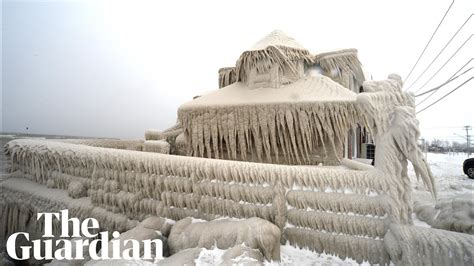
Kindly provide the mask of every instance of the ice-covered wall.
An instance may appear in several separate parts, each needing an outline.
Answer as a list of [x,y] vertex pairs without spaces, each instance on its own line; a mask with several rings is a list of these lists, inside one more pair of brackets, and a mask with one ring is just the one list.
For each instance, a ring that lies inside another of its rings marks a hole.
[[[376,256],[370,253],[370,248],[378,245],[387,229],[386,224],[400,221],[400,207],[396,204],[396,191],[392,191],[386,176],[378,170],[361,171],[338,168],[276,165],[187,157],[102,148],[40,140],[16,140],[7,144],[14,168],[23,172],[33,181],[53,187],[66,188],[72,180],[66,176],[75,176],[78,182],[84,182],[92,205],[114,213],[124,214],[130,218],[141,220],[149,214],[178,220],[189,216],[209,220],[225,216],[239,218],[260,217],[276,224],[282,231],[283,236],[295,245],[353,257],[376,262],[385,257],[383,252]],[[328,240],[357,243],[359,253],[348,253],[339,247],[327,244],[319,245]],[[315,234],[310,238],[299,238],[298,234]]]

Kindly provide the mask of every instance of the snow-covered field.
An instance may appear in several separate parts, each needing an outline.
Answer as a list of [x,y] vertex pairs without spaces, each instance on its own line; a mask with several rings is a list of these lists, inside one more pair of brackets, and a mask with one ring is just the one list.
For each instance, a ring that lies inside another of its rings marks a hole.
[[437,200],[433,198],[423,185],[421,181],[416,180],[413,169],[409,167],[409,176],[412,178],[414,210],[414,224],[420,226],[431,226],[437,228],[474,234],[474,179],[470,179],[463,173],[462,168],[464,160],[468,158],[466,154],[443,154],[427,153],[427,159],[435,178],[437,193]]
[[[472,194],[474,191],[474,180],[467,177],[463,172],[462,167],[464,160],[468,158],[466,154],[462,153],[452,154],[445,154],[427,153],[427,159],[429,164],[435,178],[436,186],[439,200],[452,197],[452,196],[464,194]],[[409,174],[412,179],[412,183],[415,190],[415,196],[426,195],[427,192],[422,183],[416,180],[413,169],[410,166],[409,170]],[[474,158],[474,155],[470,156]]]

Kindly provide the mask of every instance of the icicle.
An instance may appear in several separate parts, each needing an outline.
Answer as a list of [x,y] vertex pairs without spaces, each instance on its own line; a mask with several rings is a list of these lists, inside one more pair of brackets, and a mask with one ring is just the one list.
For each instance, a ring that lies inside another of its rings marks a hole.
[[296,245],[300,247],[306,247],[313,251],[320,253],[338,254],[341,259],[348,257],[355,259],[359,263],[366,261],[373,264],[388,264],[390,260],[389,256],[384,248],[383,241],[357,237],[346,235],[337,235],[314,231],[297,228],[288,228],[284,231],[286,237],[292,245]]

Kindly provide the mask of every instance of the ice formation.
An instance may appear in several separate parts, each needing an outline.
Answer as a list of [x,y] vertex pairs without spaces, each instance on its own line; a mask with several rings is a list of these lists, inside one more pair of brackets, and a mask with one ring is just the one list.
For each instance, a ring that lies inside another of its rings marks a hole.
[[222,88],[227,86],[237,81],[237,79],[235,71],[235,67],[225,67],[227,68],[223,68],[219,69],[219,88]]
[[[357,109],[355,105],[356,95],[328,78],[321,76],[317,77],[305,77],[280,89],[262,88],[250,90],[242,83],[236,83],[182,105],[179,110],[179,118],[184,129],[184,133],[188,143],[188,155],[201,157],[220,158],[249,161],[295,164],[314,164],[318,162],[326,162],[319,159],[333,155],[333,161],[328,163],[336,164],[339,160],[345,136],[350,128],[356,124]],[[270,99],[267,94],[273,95]]]
[[264,261],[264,258],[261,252],[258,250],[250,248],[244,245],[237,245],[232,248],[226,250],[222,256],[222,265],[234,265],[236,264],[241,265],[262,265]]
[[[179,121],[183,128],[188,147],[188,155],[194,156],[249,161],[290,164],[338,164],[342,156],[342,149],[348,130],[356,126],[357,120],[356,94],[327,77],[321,75],[317,76],[305,75],[305,70],[315,64],[315,58],[304,47],[280,31],[274,31],[260,41],[250,49],[243,52],[233,68],[220,69],[220,90],[207,94],[181,106],[178,111]],[[316,56],[316,62],[326,68],[339,64],[342,72],[336,75],[343,80],[350,79],[360,84],[364,79],[355,50],[344,50],[331,54]]]
[[472,265],[474,258],[474,238],[470,235],[443,230],[403,225],[391,224],[389,231],[384,239],[385,245],[392,261],[396,264],[403,265]]
[[465,196],[458,196],[451,198],[439,200],[435,204],[417,201],[414,202],[414,211],[419,219],[429,224],[434,228],[442,229],[470,234],[474,235],[474,199],[470,193]]
[[[397,202],[398,192],[391,189],[389,178],[377,169],[366,171],[331,168],[262,164],[178,156],[103,148],[41,140],[23,140],[10,141],[7,148],[13,163],[13,167],[24,172],[28,178],[42,184],[52,180],[56,186],[66,188],[73,178],[59,180],[57,172],[63,172],[68,176],[77,176],[89,186],[90,204],[111,212],[124,214],[130,218],[142,220],[149,214],[179,220],[189,216],[209,220],[224,216],[242,218],[259,217],[275,223],[289,240],[296,245],[312,247],[324,239],[333,237],[331,232],[347,235],[344,239],[352,239],[358,243],[376,243],[386,230],[383,223],[400,222],[402,210]],[[319,231],[311,240],[292,236],[296,230],[309,234],[314,231]],[[360,255],[365,260],[372,260],[366,248],[371,248],[365,244],[358,249],[365,251]],[[323,250],[339,254],[337,248],[326,244]],[[4,190],[11,191],[8,186]],[[86,213],[91,216],[91,210]],[[332,225],[326,225],[329,220]]]
[[143,145],[143,151],[148,152],[152,152],[165,154],[169,154],[170,152],[170,144],[164,140],[147,140],[149,141],[145,141]]
[[265,220],[257,218],[252,218],[240,221],[224,220],[218,220],[207,222],[200,222],[192,223],[192,218],[186,218],[176,223],[173,227],[169,236],[168,243],[172,254],[179,252],[181,250],[189,248],[202,247],[209,249],[215,246],[220,249],[226,249],[243,244],[248,247],[260,250],[267,260],[271,260],[280,261],[280,230],[273,224]]
[[78,144],[97,147],[110,148],[118,149],[133,150],[142,151],[144,140],[131,140],[109,139],[55,139],[55,141],[62,142]]
[[237,81],[243,82],[247,82],[251,72],[254,71],[258,73],[265,73],[276,66],[279,71],[288,71],[295,75],[298,71],[299,64],[304,63],[309,64],[313,62],[312,54],[292,38],[280,31],[274,31],[258,42],[250,49],[242,53],[236,64],[235,70]]
[[178,123],[173,126],[163,131],[155,130],[147,130],[145,133],[145,140],[169,140],[169,138],[175,137],[183,132],[181,125]]
[[161,266],[167,266],[186,265],[192,266],[196,265],[195,261],[197,260],[200,254],[204,249],[205,248],[188,248],[190,249],[185,249],[166,258],[158,262],[157,264]]
[[[9,142],[4,149],[12,163],[12,169],[29,180],[13,177],[0,183],[0,212],[7,214],[1,217],[1,237],[30,226],[32,215],[40,210],[69,209],[76,217],[95,217],[105,229],[124,232],[137,226],[137,222],[154,215],[178,221],[171,231],[170,246],[172,253],[192,247],[211,247],[216,241],[219,247],[230,248],[240,243],[259,249],[267,259],[278,259],[280,238],[295,246],[372,263],[387,264],[391,261],[413,263],[410,246],[430,248],[429,237],[434,234],[434,239],[449,238],[451,247],[457,241],[471,243],[460,236],[429,230],[418,232],[411,226],[411,189],[407,171],[408,160],[413,164],[416,172],[435,197],[436,193],[433,177],[417,145],[418,123],[415,116],[413,95],[403,92],[400,76],[390,75],[387,80],[365,82],[355,50],[343,50],[314,56],[295,41],[280,32],[274,32],[240,56],[235,67],[219,70],[220,90],[199,97],[178,108],[178,124],[162,132],[152,130],[145,133],[145,142],[126,143],[121,141],[83,140],[56,141],[23,139]],[[374,167],[341,158],[348,131],[357,127],[367,130],[375,139],[376,151]],[[324,75],[306,75],[307,68],[320,67]],[[456,250],[455,255],[473,256],[468,252]],[[214,220],[228,217],[241,219],[237,221]],[[341,164],[350,168],[326,166]],[[189,217],[205,220],[196,223]],[[212,231],[206,235],[203,230]],[[190,251],[191,258],[196,252]]]
[[360,67],[361,64],[358,58],[356,49],[345,49],[329,52],[320,53],[314,56],[314,63],[324,70],[324,75],[328,76],[343,86],[347,88],[352,88],[359,89],[365,79],[362,69]]
[[[166,232],[172,226],[164,218],[154,217],[149,217],[140,223],[135,227],[121,234],[118,238],[114,239],[116,241],[120,241],[120,254],[122,254],[124,250],[132,248],[132,242],[124,242],[130,239],[137,240],[140,245],[139,249],[141,253],[140,255],[142,258],[144,250],[143,247],[144,243],[143,240],[147,240],[160,239],[163,243],[162,256],[169,256],[168,252],[167,238],[168,234],[164,234],[161,232]],[[108,254],[113,254],[113,246],[109,244]],[[152,247],[151,251],[153,256],[155,251]]]

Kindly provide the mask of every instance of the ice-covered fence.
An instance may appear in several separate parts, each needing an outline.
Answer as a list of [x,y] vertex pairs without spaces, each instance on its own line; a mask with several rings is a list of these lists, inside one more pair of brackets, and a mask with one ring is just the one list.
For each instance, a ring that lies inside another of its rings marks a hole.
[[92,204],[113,212],[124,214],[133,219],[141,219],[150,214],[177,220],[189,216],[209,220],[224,216],[239,218],[260,217],[270,221],[279,226],[283,234],[292,244],[323,252],[333,253],[375,263],[386,262],[387,256],[383,248],[383,238],[389,222],[398,222],[400,218],[400,201],[397,191],[379,170],[361,171],[330,167],[275,165],[199,158],[101,148],[39,140],[16,140],[8,143],[7,151],[11,157],[14,168],[22,171],[34,181],[54,187],[65,188],[72,178],[57,179],[59,174],[75,176],[80,180],[90,180],[89,196]]
[[474,239],[472,235],[436,229],[402,225],[396,224],[392,224],[384,240],[386,248],[395,264],[400,265],[473,265],[474,257]]
[[55,139],[54,141],[78,144],[97,147],[118,149],[133,150],[141,151],[143,148],[144,140],[133,140],[111,139]]
[[287,199],[289,206],[287,224],[284,231],[284,235],[292,245],[307,247],[313,251],[330,253],[345,257],[355,258],[359,263],[364,260],[381,264],[389,262],[389,258],[383,247],[383,238],[391,221],[391,216],[396,210],[394,203],[387,195],[367,195],[363,193],[346,194],[339,192],[319,192],[299,190],[294,190],[287,193]]
[[[73,199],[69,197],[67,191],[48,188],[33,181],[22,178],[11,178],[0,182],[0,239],[4,241],[13,233],[24,232],[29,232],[29,241],[21,237],[16,240],[17,253],[25,246],[31,246],[31,241],[42,238],[45,226],[44,219],[37,219],[37,213],[46,212],[58,212],[62,210],[68,210],[70,217],[76,217],[83,221],[88,218],[92,217],[98,220],[100,228],[99,231],[108,231],[111,237],[112,232],[116,231],[123,232],[135,226],[138,222],[129,220],[126,216],[122,214],[109,212],[92,204],[90,198],[86,197],[78,199]],[[61,223],[56,219],[52,219],[52,233],[56,236],[53,241],[59,239],[62,232]],[[30,258],[26,263],[37,265],[45,263],[44,260],[37,260],[33,258],[33,249],[29,249]],[[53,252],[57,250],[57,246],[53,246]]]
[[184,131],[183,130],[180,124],[178,123],[173,126],[165,130],[161,131],[152,129],[148,130],[145,131],[145,140],[165,140],[170,141],[170,139],[174,139],[180,134]]
[[145,141],[143,145],[143,151],[148,152],[152,152],[165,154],[169,154],[170,152],[170,145],[167,141],[163,140],[148,140],[150,141]]
[[[44,187],[32,181],[21,178],[11,178],[0,183],[0,214],[0,239],[6,239],[8,235],[18,232],[29,232],[34,239],[38,238],[42,235],[44,227],[44,219],[37,220],[36,214],[40,212],[58,212],[67,208],[70,217],[76,217],[82,220],[91,217],[98,219],[101,229],[111,233],[116,230],[121,232],[127,230],[133,225],[126,216],[118,213],[112,213],[105,210],[92,204],[90,198],[73,199],[69,197],[66,191]],[[61,231],[60,224],[57,220],[53,220],[53,233],[58,236]]]

